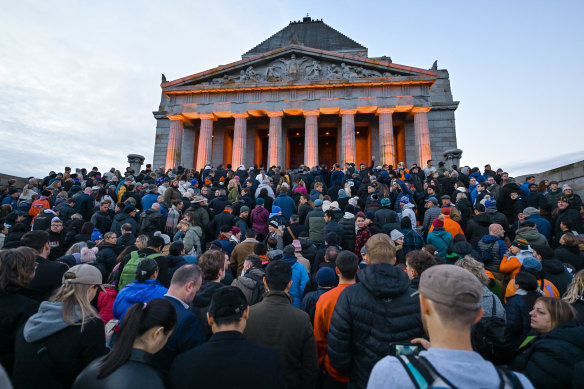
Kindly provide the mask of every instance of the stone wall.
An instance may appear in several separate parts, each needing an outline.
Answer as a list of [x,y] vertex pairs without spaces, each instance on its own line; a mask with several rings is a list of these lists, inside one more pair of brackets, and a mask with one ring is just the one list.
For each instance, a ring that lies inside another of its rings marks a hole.
[[23,188],[24,186],[28,181],[28,179],[26,178],[19,177],[0,173],[0,186],[3,186],[8,185],[8,180],[13,179],[17,180],[16,181],[16,187],[19,188]]
[[584,161],[577,162],[567,165],[543,172],[535,174],[529,174],[516,177],[516,182],[523,183],[526,177],[531,175],[535,175],[537,184],[542,180],[546,179],[550,181],[559,181],[560,187],[564,184],[568,184],[573,188],[575,193],[579,194],[580,196],[584,196]]

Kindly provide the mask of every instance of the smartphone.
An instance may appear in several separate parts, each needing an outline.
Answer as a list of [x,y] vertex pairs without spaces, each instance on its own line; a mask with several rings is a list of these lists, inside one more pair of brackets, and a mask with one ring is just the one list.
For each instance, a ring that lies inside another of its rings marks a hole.
[[389,351],[388,355],[394,356],[407,355],[417,355],[423,350],[422,346],[418,344],[406,343],[390,343]]
[[112,319],[106,323],[105,328],[106,333],[109,333],[113,331],[116,326],[119,322],[120,321],[116,319]]

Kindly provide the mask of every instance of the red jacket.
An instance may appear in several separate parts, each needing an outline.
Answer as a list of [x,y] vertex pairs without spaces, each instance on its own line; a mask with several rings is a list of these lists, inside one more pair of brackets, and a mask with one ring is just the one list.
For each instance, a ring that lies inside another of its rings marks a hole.
[[105,324],[114,318],[113,311],[113,306],[115,299],[117,295],[115,288],[105,285],[106,292],[101,291],[99,294],[97,306],[99,310],[99,314],[102,320]]

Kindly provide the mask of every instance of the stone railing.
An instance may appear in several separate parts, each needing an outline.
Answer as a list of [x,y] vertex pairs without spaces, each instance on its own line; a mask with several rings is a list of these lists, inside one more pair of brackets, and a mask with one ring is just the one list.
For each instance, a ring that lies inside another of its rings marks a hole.
[[574,192],[584,197],[584,160],[567,165],[536,174],[531,174],[515,177],[516,182],[520,184],[524,182],[525,178],[530,175],[534,175],[536,179],[537,184],[542,180],[546,179],[550,181],[558,181],[561,187],[562,185],[567,184],[573,188]]

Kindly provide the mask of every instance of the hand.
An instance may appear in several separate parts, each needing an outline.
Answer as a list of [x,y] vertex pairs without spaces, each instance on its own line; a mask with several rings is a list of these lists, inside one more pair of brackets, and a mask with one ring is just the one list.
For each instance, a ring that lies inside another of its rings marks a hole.
[[375,156],[373,154],[372,158],[373,162],[375,160]]
[[410,342],[413,344],[420,344],[423,348],[427,350],[428,349],[431,347],[431,342],[423,338],[415,338]]

